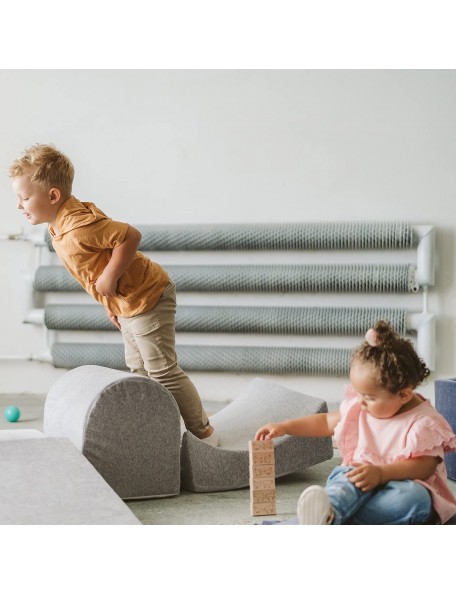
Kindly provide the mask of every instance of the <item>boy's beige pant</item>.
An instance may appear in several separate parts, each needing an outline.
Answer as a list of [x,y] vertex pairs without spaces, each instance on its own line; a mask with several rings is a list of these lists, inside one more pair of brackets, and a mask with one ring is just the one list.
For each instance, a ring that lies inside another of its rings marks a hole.
[[169,283],[154,308],[146,313],[129,318],[119,317],[125,348],[125,359],[128,368],[134,373],[152,378],[165,386],[174,396],[187,429],[198,437],[203,436],[209,425],[209,421],[203,407],[197,389],[182,369],[178,366],[175,345],[176,288],[174,283]]

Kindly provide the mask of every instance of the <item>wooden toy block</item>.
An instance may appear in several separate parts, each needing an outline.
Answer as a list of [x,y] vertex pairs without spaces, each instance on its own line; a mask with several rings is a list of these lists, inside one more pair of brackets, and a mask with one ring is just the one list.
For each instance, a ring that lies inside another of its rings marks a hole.
[[255,478],[274,477],[275,480],[275,467],[274,463],[269,465],[258,465],[254,466],[250,465],[250,476]]
[[251,477],[250,480],[250,488],[255,491],[256,490],[267,490],[275,488],[275,479],[272,475],[272,477],[261,478],[257,478]]
[[249,448],[250,490],[250,509],[251,515],[276,515],[276,510],[275,466],[274,453],[274,445],[272,441],[257,441],[253,440],[248,443]]
[[267,465],[274,464],[274,451],[253,451],[251,454],[251,464],[256,465]]
[[276,501],[276,492],[275,488],[273,489],[252,491],[252,497],[253,503],[272,503]]
[[275,503],[255,503],[251,502],[250,507],[250,512],[252,516],[272,515],[276,515],[276,507]]
[[249,452],[258,451],[273,451],[274,446],[272,441],[270,440],[266,441],[266,440],[262,441],[252,440],[250,441],[249,442]]

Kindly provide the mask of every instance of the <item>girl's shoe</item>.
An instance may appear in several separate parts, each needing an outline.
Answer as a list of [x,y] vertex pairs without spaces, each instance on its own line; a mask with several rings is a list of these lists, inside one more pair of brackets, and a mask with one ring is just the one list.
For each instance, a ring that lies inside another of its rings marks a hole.
[[331,524],[334,516],[329,497],[323,487],[315,485],[303,491],[298,501],[297,508],[297,512],[299,524],[312,525],[322,525]]

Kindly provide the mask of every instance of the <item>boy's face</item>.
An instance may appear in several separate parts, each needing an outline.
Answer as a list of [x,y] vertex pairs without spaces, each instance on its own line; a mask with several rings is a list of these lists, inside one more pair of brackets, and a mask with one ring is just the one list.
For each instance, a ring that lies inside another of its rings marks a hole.
[[12,182],[13,189],[18,199],[18,209],[25,215],[29,222],[33,225],[44,223],[53,223],[56,215],[56,210],[52,198],[51,192],[43,190],[38,184],[31,182],[29,175],[22,175],[14,178]]

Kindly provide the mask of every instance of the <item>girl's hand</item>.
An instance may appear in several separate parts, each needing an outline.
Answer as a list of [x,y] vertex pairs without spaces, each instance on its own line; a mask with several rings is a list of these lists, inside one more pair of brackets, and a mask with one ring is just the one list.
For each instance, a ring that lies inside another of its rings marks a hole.
[[273,438],[285,435],[285,431],[281,423],[272,423],[263,426],[257,431],[255,436],[255,440],[269,440]]
[[363,492],[367,492],[382,484],[382,471],[380,467],[372,464],[367,464],[353,463],[354,468],[346,473],[347,478],[358,488]]
[[117,316],[114,315],[109,309],[105,307],[105,311],[106,315],[111,322],[120,330],[121,330],[121,327],[119,322]]
[[117,280],[113,280],[109,275],[105,273],[105,270],[98,278],[95,283],[95,287],[98,293],[106,297],[111,297],[117,295]]

